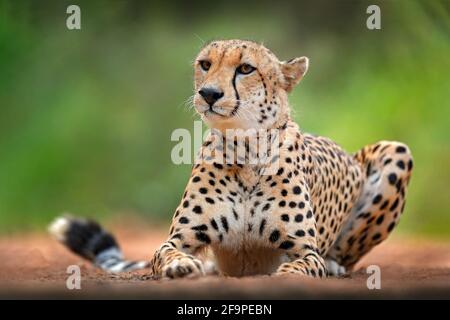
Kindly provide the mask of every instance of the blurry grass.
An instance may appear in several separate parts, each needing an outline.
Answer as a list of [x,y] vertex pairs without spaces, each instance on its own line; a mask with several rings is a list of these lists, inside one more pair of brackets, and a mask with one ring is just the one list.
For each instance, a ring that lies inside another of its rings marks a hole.
[[183,104],[192,93],[191,63],[203,41],[218,38],[248,38],[262,41],[283,59],[306,54],[311,58],[310,72],[291,97],[295,118],[304,130],[331,137],[349,151],[354,151],[366,144],[384,139],[405,141],[411,148],[416,161],[404,218],[399,228],[403,232],[442,236],[450,236],[450,178],[449,79],[449,26],[448,7],[445,1],[387,1],[382,3],[382,31],[370,31],[365,28],[365,2],[345,1],[325,9],[306,3],[284,7],[264,2],[255,9],[250,6],[237,11],[223,4],[217,15],[202,14],[210,7],[187,8],[180,5],[148,5],[134,12],[130,3],[125,1],[82,3],[82,31],[65,30],[65,2],[42,4],[41,8],[33,2],[2,1],[0,8],[0,232],[42,227],[57,213],[68,210],[78,214],[105,218],[119,212],[131,212],[168,222],[182,194],[191,166],[174,166],[170,159],[171,147],[170,134],[175,128],[186,127],[192,131],[194,114]]

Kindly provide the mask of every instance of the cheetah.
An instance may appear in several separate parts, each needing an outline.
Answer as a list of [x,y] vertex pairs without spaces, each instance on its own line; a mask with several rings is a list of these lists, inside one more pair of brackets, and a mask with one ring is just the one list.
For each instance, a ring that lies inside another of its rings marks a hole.
[[[277,160],[277,170],[267,173],[264,164],[223,163],[212,161],[199,162],[195,164],[180,203],[173,216],[168,238],[155,253],[151,261],[136,262],[125,260],[114,237],[95,222],[68,216],[57,218],[50,228],[55,237],[76,253],[90,260],[105,271],[116,272],[147,268],[154,278],[176,278],[201,276],[210,273],[236,277],[260,274],[277,275],[292,274],[322,278],[331,275],[339,276],[352,271],[356,263],[375,246],[387,238],[398,223],[405,204],[406,193],[413,166],[411,152],[405,144],[399,142],[381,141],[364,147],[354,154],[348,154],[330,139],[302,132],[291,116],[288,95],[306,74],[309,64],[308,57],[300,57],[282,62],[264,45],[252,41],[236,40],[221,40],[208,43],[201,50],[194,62],[195,92],[193,102],[196,111],[208,126],[220,133],[230,130],[245,129],[256,129],[260,132],[275,131],[277,136]],[[211,134],[203,144],[200,154],[211,145]]]

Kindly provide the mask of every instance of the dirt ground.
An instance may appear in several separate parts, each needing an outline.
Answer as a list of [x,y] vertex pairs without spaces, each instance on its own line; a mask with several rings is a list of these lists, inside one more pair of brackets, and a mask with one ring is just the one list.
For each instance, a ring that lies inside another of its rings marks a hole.
[[[262,276],[241,278],[207,277],[199,279],[192,279],[165,281],[148,280],[144,271],[117,275],[107,274],[96,269],[86,262],[72,254],[45,234],[27,234],[0,238],[0,298],[127,298],[164,299],[168,298],[187,299],[205,298],[210,299],[226,299],[231,298],[262,299],[358,298],[450,298],[450,241],[414,239],[409,237],[395,237],[378,246],[359,263],[355,271],[348,277],[337,279],[316,280],[293,276],[277,277]],[[116,234],[126,256],[135,259],[149,257],[165,238],[165,233],[140,227],[122,228]],[[74,264],[80,265],[82,275],[81,290],[70,290],[66,289],[67,267]],[[373,264],[381,267],[381,290],[368,290],[366,267]]]

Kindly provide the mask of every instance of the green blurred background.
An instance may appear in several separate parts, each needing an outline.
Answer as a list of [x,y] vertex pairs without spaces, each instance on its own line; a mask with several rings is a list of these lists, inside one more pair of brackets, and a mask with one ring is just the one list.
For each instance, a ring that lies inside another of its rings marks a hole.
[[[352,152],[367,144],[383,139],[405,141],[411,148],[416,162],[405,213],[399,228],[402,233],[450,237],[450,74],[449,1],[432,0],[428,1],[260,1],[256,2],[228,1],[187,2],[111,1],[0,1],[0,233],[42,229],[58,212],[68,211],[105,220],[119,216],[125,221],[134,215],[142,216],[148,221],[168,223],[181,196],[190,171],[190,165],[175,166],[171,161],[170,152],[175,143],[169,138],[175,128],[193,129],[193,120],[198,118],[184,102],[192,93],[192,62],[203,41],[219,38],[244,38],[263,42],[283,60],[302,55],[310,57],[310,71],[302,83],[291,95],[295,118],[304,130],[330,137]],[[78,4],[81,8],[82,30],[69,32],[66,27],[66,9],[69,4]],[[366,8],[370,3],[381,6],[382,30],[369,31],[366,27]]]

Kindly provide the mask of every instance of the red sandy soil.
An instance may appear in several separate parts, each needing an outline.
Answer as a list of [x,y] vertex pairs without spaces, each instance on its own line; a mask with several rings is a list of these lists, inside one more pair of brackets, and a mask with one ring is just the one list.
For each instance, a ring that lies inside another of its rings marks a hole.
[[[168,280],[149,280],[145,271],[116,275],[108,274],[96,269],[87,262],[69,252],[62,246],[45,234],[24,234],[0,238],[0,298],[135,298],[158,299],[173,298],[184,299],[207,298],[260,298],[283,299],[327,298],[450,298],[450,241],[416,239],[409,237],[394,237],[381,244],[370,253],[357,265],[356,270],[347,277],[318,280],[294,276],[276,277],[262,276],[241,278],[207,277],[196,279]],[[135,227],[127,228],[109,228],[114,230],[126,256],[131,259],[149,258],[165,238],[166,233],[158,229]],[[81,290],[70,290],[66,289],[67,267],[77,263],[81,268]],[[366,267],[373,264],[381,267],[381,290],[368,290]]]

